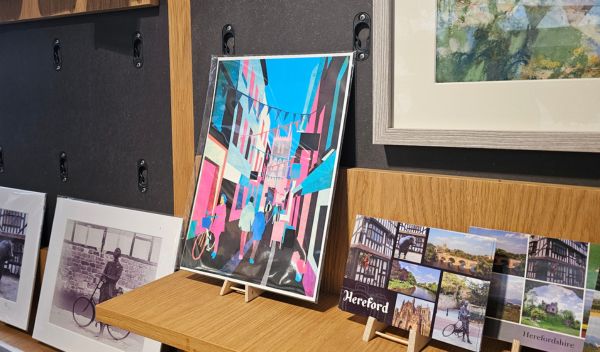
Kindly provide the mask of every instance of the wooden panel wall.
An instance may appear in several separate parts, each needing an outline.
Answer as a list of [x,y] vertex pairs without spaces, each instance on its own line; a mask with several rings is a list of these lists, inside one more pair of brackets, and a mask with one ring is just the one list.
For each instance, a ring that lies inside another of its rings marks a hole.
[[7,23],[44,19],[55,17],[59,17],[77,15],[87,13],[103,12],[121,10],[143,7],[155,6],[159,6],[159,0],[4,0],[0,2],[0,24]]
[[195,150],[193,94],[192,69],[192,50],[190,4],[189,0],[168,1],[169,23],[169,44],[170,66],[172,137],[173,151],[174,215],[186,218],[189,211],[189,205],[192,201],[189,194],[195,180],[194,164]]
[[600,188],[595,188],[548,184],[447,176],[354,168],[341,171],[337,186],[333,213],[327,245],[322,290],[336,294],[341,290],[351,233],[356,215],[364,215],[459,231],[467,231],[470,226],[475,226],[600,243]]

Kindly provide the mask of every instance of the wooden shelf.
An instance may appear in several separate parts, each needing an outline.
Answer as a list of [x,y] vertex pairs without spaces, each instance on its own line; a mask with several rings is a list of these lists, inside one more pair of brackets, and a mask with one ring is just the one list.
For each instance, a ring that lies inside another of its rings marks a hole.
[[[360,214],[461,231],[466,231],[470,225],[588,241],[600,242],[597,230],[600,226],[600,189],[584,187],[400,172],[360,169],[340,170],[327,244],[321,287],[320,303],[315,305],[267,293],[247,304],[240,295],[218,296],[222,282],[184,271],[176,273],[97,306],[97,319],[181,349],[191,351],[345,351],[401,351],[405,348],[380,337],[366,344],[361,339],[366,319],[341,311],[337,307],[355,215]],[[510,344],[494,340],[483,339],[482,351],[510,350]],[[434,340],[424,351],[464,351]]]
[[91,13],[114,11],[144,7],[159,6],[159,0],[69,0],[23,0],[19,1],[13,0],[6,1],[0,1],[0,24],[27,21],[38,20]]
[[[222,281],[214,280],[186,271],[180,271],[97,306],[97,319],[111,325],[115,325],[186,351],[342,351],[347,352],[360,351],[397,352],[405,347],[379,337],[366,344],[361,340],[367,318],[358,317],[337,308],[338,296],[331,294],[322,295],[317,305],[266,293],[246,305],[242,295],[234,293],[224,296],[218,296]],[[435,341],[424,351],[460,351]],[[507,347],[501,343],[497,351]],[[482,349],[489,352],[494,346]]]
[[43,344],[35,340],[27,333],[10,326],[0,323],[0,341],[12,345],[12,346],[27,352],[53,352],[57,350]]

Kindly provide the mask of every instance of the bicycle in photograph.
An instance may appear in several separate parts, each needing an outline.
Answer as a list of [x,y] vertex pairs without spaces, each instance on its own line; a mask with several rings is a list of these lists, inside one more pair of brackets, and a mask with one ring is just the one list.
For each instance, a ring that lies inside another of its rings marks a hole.
[[[91,295],[89,297],[85,296],[81,296],[76,299],[73,304],[72,314],[75,322],[79,327],[84,328],[89,326],[94,322],[96,328],[100,323],[95,320],[97,300],[94,297],[96,293],[100,288],[104,281],[100,279]],[[122,340],[129,336],[130,332],[126,330],[110,325],[105,325],[110,336],[115,340]],[[117,289],[117,295],[121,295],[123,292],[122,288]]]
[[442,330],[442,335],[445,337],[451,336],[452,334],[456,334],[456,336],[460,338],[462,333],[464,332],[463,325],[461,321],[457,321],[457,322],[449,324]]

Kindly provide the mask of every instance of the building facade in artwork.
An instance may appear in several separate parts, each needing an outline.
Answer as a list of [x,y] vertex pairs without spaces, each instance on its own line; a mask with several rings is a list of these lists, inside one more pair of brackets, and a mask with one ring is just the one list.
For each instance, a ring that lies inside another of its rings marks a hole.
[[587,259],[588,244],[586,243],[569,240],[565,240],[535,236],[529,241],[529,253],[527,267],[527,277],[543,281],[579,287],[583,287],[585,282],[586,265]]
[[27,225],[27,214],[20,212],[3,209],[0,209],[0,242],[5,241],[10,241],[12,248],[12,257],[8,258],[4,263],[4,267],[0,270],[6,270],[15,275],[20,275],[23,256],[23,249],[25,241],[25,232]]
[[416,329],[417,333],[423,336],[429,336],[431,325],[431,311],[429,307],[423,307],[416,304],[416,299],[411,300],[404,300],[401,306],[395,309],[393,319],[392,325],[404,330],[409,330]]
[[359,217],[356,222],[355,230],[352,237],[346,274],[347,278],[363,283],[383,288],[385,287],[388,274],[390,270],[390,266],[389,262],[393,252],[394,240],[397,233],[397,222],[365,217]]

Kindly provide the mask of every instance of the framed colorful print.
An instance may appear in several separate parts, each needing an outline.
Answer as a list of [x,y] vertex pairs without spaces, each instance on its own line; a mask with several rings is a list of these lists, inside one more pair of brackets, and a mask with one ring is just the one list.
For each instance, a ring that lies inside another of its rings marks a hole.
[[26,330],[28,326],[33,293],[36,277],[41,232],[44,214],[46,195],[41,193],[32,192],[9,188],[0,187],[0,321],[12,325],[21,329]]
[[600,85],[600,0],[544,1],[522,0],[436,0],[414,1],[374,0],[373,32],[374,88],[373,101],[374,127],[373,137],[376,144],[420,145],[431,146],[600,152],[600,116],[597,112],[600,107],[595,93]]
[[405,330],[416,329],[419,334],[473,351],[480,351],[482,334],[495,249],[495,240],[484,237],[359,215],[356,219],[350,247],[339,305],[340,309],[359,315],[370,316],[389,325]]
[[98,323],[95,319],[95,305],[173,272],[175,268],[183,219],[163,215],[63,198],[58,198],[57,202],[47,260],[33,336],[36,339],[64,351],[77,351],[102,352],[106,351],[149,352],[160,351],[161,343],[134,334],[116,327]]
[[484,335],[510,342],[518,338],[521,345],[542,350],[559,350],[568,352],[599,351],[600,333],[600,287],[598,283],[598,272],[600,268],[600,245],[557,238],[527,235],[511,232],[472,227],[468,232],[496,239],[497,243]]
[[327,234],[353,67],[353,53],[315,55],[238,57],[217,58],[213,71],[214,97],[207,109],[210,119],[190,222],[180,267],[202,274],[313,302],[317,300]]

